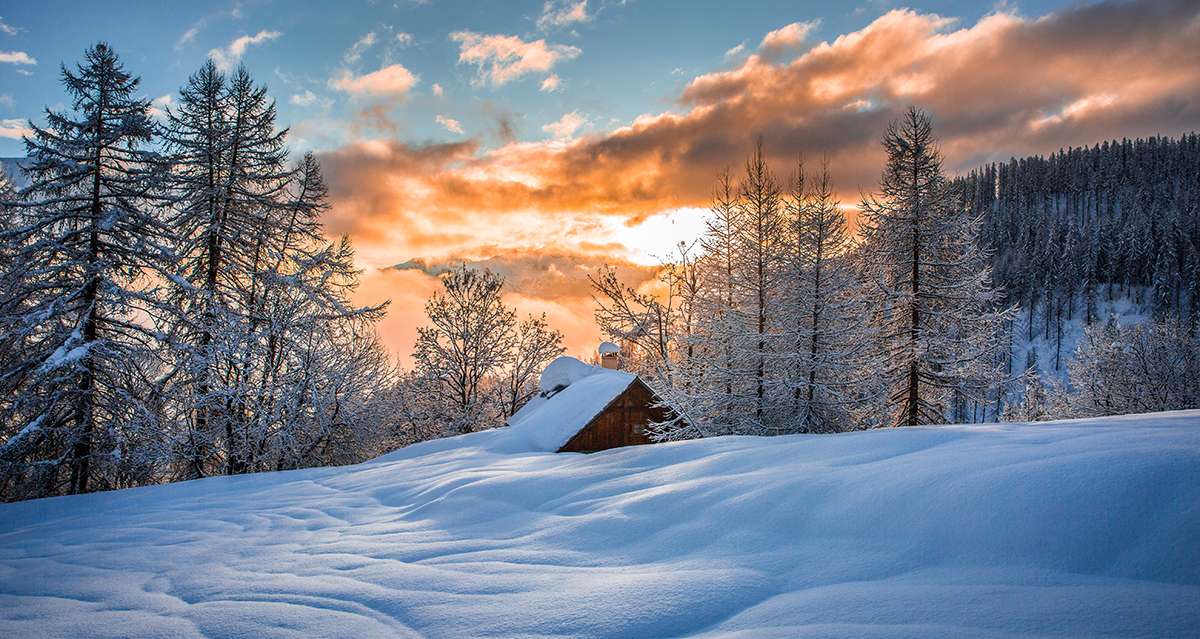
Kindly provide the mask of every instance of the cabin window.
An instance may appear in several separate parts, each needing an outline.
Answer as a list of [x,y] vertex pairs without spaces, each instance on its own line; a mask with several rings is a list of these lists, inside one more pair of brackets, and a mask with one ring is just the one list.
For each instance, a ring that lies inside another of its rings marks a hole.
[[634,434],[640,435],[644,435],[644,424],[638,422],[633,425],[633,430]]

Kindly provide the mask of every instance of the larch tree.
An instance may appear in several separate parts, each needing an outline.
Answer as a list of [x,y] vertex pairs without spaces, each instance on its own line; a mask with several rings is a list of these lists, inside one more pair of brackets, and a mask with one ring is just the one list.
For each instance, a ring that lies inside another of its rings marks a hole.
[[1000,297],[991,285],[988,257],[977,242],[979,219],[958,204],[943,174],[929,115],[912,107],[900,119],[889,126],[882,141],[888,160],[881,179],[879,196],[866,196],[861,206],[862,265],[878,316],[878,347],[885,366],[880,373],[889,390],[885,405],[892,415],[892,426],[943,423],[954,394],[978,390],[978,384],[995,374],[997,337],[1006,313],[996,312]]
[[785,223],[782,210],[782,187],[768,165],[759,139],[752,154],[746,161],[745,172],[739,187],[737,232],[734,237],[734,267],[735,303],[739,305],[746,321],[735,336],[737,359],[751,379],[753,402],[751,414],[742,417],[744,424],[739,430],[761,433],[778,430],[779,415],[772,412],[771,377],[772,350],[775,346],[776,288],[780,282],[780,264],[786,248],[782,240]]
[[[20,381],[3,421],[22,424],[18,440],[9,439],[5,453],[24,459],[34,494],[81,493],[92,489],[100,467],[118,463],[121,439],[138,431],[153,431],[157,411],[146,402],[143,381],[153,373],[157,334],[151,322],[160,314],[161,299],[152,275],[170,272],[174,257],[166,240],[169,232],[155,204],[162,159],[148,148],[155,134],[148,101],[138,96],[139,79],[127,73],[113,49],[103,41],[89,48],[74,70],[62,68],[62,80],[73,106],[68,112],[46,111],[47,127],[31,126],[33,134],[25,139],[29,185],[22,191],[13,226],[4,232],[3,242],[14,249],[4,301],[4,331],[23,341],[20,356],[4,362],[0,378]],[[10,478],[22,472],[9,466],[4,474]],[[64,483],[57,471],[70,469]]]
[[805,179],[802,165],[798,166],[787,208],[789,227],[787,235],[790,249],[787,259],[789,301],[785,314],[790,316],[791,337],[784,376],[791,391],[793,430],[804,432],[828,432],[849,429],[859,400],[862,352],[866,332],[864,324],[865,313],[856,276],[850,262],[853,240],[848,231],[845,217],[833,192],[827,162],[823,162],[818,177],[810,181]]

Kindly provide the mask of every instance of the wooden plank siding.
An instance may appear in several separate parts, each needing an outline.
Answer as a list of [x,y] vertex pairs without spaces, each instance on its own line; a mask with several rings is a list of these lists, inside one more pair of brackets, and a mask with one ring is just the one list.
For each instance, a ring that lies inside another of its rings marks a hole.
[[653,443],[645,433],[645,426],[654,421],[665,421],[669,414],[665,409],[653,406],[658,397],[639,379],[635,379],[628,388],[611,401],[607,407],[566,443],[558,452],[592,452],[620,447]]

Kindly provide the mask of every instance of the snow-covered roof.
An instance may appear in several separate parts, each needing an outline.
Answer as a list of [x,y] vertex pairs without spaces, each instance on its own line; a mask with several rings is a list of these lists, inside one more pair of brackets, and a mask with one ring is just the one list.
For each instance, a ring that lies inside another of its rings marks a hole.
[[631,373],[588,365],[575,358],[563,356],[556,359],[545,369],[539,383],[541,391],[507,421],[513,435],[525,441],[532,450],[552,452],[558,450],[603,411],[606,406],[630,386],[637,377]]

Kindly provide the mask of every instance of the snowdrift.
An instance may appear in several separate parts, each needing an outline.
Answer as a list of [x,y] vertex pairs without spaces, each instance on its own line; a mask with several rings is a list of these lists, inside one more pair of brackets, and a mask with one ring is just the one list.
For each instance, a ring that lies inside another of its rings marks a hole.
[[917,428],[829,436],[735,437],[613,450],[590,455],[530,453],[509,428],[414,446],[358,466],[211,479],[101,494],[0,505],[0,637],[963,637],[1196,636],[1200,631],[1200,411],[1038,424]]

